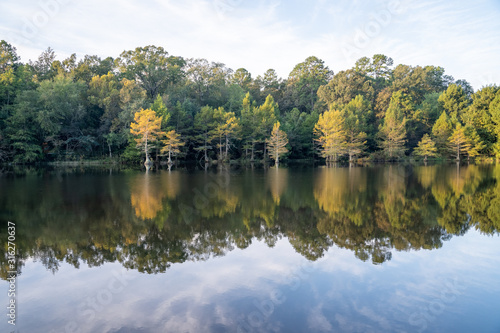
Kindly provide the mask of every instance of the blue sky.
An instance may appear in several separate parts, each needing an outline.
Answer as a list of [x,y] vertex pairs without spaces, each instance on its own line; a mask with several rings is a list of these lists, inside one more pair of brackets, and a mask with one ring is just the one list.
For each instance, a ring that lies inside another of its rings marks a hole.
[[48,46],[53,47],[60,60],[75,52],[79,58],[89,54],[117,57],[122,51],[152,44],[163,47],[171,54],[191,58],[203,58],[224,63],[233,70],[244,66],[255,77],[269,68],[275,68],[280,76],[286,77],[295,65],[311,55],[321,58],[335,72],[351,68],[359,57],[382,53],[393,58],[396,64],[441,66],[456,79],[466,79],[477,89],[488,84],[500,84],[500,0],[456,1],[432,0],[312,0],[308,1],[248,0],[188,0],[182,1],[156,0],[133,1],[129,0],[87,1],[65,0],[20,0],[1,3],[0,37],[15,45],[23,61],[34,60]]

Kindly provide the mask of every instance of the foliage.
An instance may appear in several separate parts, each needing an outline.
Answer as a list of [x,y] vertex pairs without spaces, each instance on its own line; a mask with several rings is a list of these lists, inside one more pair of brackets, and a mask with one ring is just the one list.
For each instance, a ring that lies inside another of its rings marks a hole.
[[157,117],[155,111],[149,109],[142,109],[136,113],[134,117],[134,122],[131,123],[130,133],[136,137],[137,147],[144,151],[146,157],[146,161],[149,161],[149,153],[150,149],[154,148],[156,143],[161,136],[165,135],[165,133],[161,131],[161,127],[162,117]]
[[[131,161],[137,158],[130,143],[131,125],[137,112],[145,107],[153,110],[162,120],[160,132],[174,131],[182,136],[186,148],[175,157],[189,161],[198,159],[201,151],[205,160],[239,158],[249,161],[264,160],[268,155],[267,141],[277,120],[288,137],[288,159],[314,159],[320,156],[330,161],[345,156],[351,161],[362,155],[399,159],[412,152],[426,133],[430,135],[441,157],[449,157],[449,138],[459,122],[463,126],[471,149],[462,155],[471,158],[477,156],[500,156],[500,89],[496,86],[486,86],[475,92],[466,80],[453,80],[442,67],[398,65],[388,56],[381,54],[359,58],[352,68],[333,73],[322,59],[312,56],[295,66],[287,78],[281,79],[273,68],[255,77],[246,68],[238,68],[235,72],[223,64],[205,59],[188,59],[169,54],[164,48],[151,45],[123,51],[117,59],[86,55],[80,60],[73,54],[60,61],[50,46],[33,62],[21,63],[16,48],[6,41],[0,41],[0,162],[33,163],[61,159],[101,158],[117,156]],[[326,129],[325,117],[332,110],[336,110],[337,138],[318,133]],[[158,160],[161,147],[152,150],[148,145],[148,153]],[[320,142],[320,152],[314,145]]]
[[164,146],[161,151],[163,153],[168,153],[168,163],[172,163],[171,158],[172,155],[176,156],[175,155],[180,153],[180,149],[179,148],[185,145],[185,143],[180,141],[179,136],[180,138],[180,134],[176,133],[175,130],[171,130],[166,133],[166,139],[161,141],[162,142]]
[[400,104],[398,101],[399,94],[394,93],[384,119],[384,123],[380,125],[379,136],[380,134],[380,145],[387,159],[392,160],[402,158],[406,150],[405,145],[407,133],[406,128],[406,124],[407,120],[404,114],[405,109]]
[[280,165],[279,164],[279,157],[288,152],[288,150],[286,147],[288,143],[288,139],[286,133],[280,130],[280,123],[278,120],[273,126],[270,138],[267,139],[267,146],[270,153],[270,157],[275,161],[276,166]]
[[418,144],[418,145],[414,150],[414,154],[418,156],[423,156],[425,161],[427,161],[427,158],[437,156],[437,149],[434,142],[432,141],[431,137],[427,134],[425,134],[422,138]]
[[317,123],[314,129],[314,131],[317,136],[316,140],[319,144],[321,148],[321,155],[326,158],[327,162],[336,162],[342,154],[344,154],[346,150],[346,133],[344,127],[344,119],[341,111],[337,110],[329,110],[320,115]]

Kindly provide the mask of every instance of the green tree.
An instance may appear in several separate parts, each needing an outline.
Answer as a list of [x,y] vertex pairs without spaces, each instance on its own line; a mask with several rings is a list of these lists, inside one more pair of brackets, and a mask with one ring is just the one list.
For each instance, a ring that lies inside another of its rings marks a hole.
[[327,84],[320,87],[317,92],[319,101],[323,103],[329,108],[333,107],[334,108],[348,103],[358,95],[362,95],[367,101],[373,101],[375,93],[372,82],[368,76],[351,69],[349,70],[338,72]]
[[356,61],[355,68],[356,71],[369,76],[375,79],[382,78],[386,80],[390,79],[391,71],[391,67],[393,64],[393,59],[382,54],[375,54],[371,59],[367,57],[363,57]]
[[44,80],[49,80],[54,78],[57,74],[57,70],[54,66],[56,56],[54,50],[49,47],[44,51],[43,51],[35,62],[29,62],[29,64],[32,69],[34,73],[34,80],[38,82],[42,82]]
[[436,144],[439,154],[444,157],[448,155],[448,140],[452,132],[453,128],[450,120],[446,112],[447,111],[443,111],[440,116],[436,121],[432,129],[432,135]]
[[155,111],[157,116],[162,117],[162,129],[165,130],[169,121],[170,117],[170,115],[161,95],[157,95],[154,101],[150,106],[150,109]]
[[364,99],[362,95],[359,95],[348,103],[344,109],[344,125],[346,136],[346,152],[349,157],[349,161],[352,162],[355,156],[363,153],[366,149],[368,125],[367,123],[370,119],[372,114],[369,102]]
[[121,112],[123,112],[120,101],[120,92],[122,85],[114,74],[110,73],[102,76],[95,76],[91,79],[87,93],[90,104],[100,109],[98,113],[100,116],[100,124],[97,132],[101,139],[107,143],[110,159],[112,156],[113,147],[117,146],[119,147],[127,142],[128,138],[128,132],[118,132],[119,125],[118,120]]
[[267,149],[266,139],[270,134],[277,117],[275,116],[279,115],[279,109],[277,104],[276,104],[272,95],[268,95],[264,103],[257,108],[253,108],[256,124],[254,136],[257,138],[257,142],[264,142],[263,154],[263,158],[266,159]]
[[406,130],[406,124],[407,120],[404,114],[403,108],[401,107],[396,99],[391,99],[391,102],[387,111],[386,112],[383,122],[379,127],[380,145],[385,155],[389,160],[398,159],[403,156],[406,150],[405,145],[407,133]]
[[43,133],[44,140],[47,144],[49,149],[57,153],[63,153],[62,148],[65,148],[65,155],[70,155],[76,152],[87,153],[91,153],[94,147],[97,143],[96,138],[91,127],[88,131],[85,127],[87,123],[93,119],[88,119],[88,114],[84,98],[86,90],[86,86],[81,82],[75,82],[71,79],[62,75],[58,75],[52,80],[46,80],[42,81],[37,89],[38,95],[38,104],[34,106],[37,114],[36,119]]
[[189,80],[187,83],[190,90],[193,96],[197,101],[199,105],[209,105],[213,107],[224,104],[224,96],[226,89],[226,84],[229,79],[231,71],[224,64],[214,62],[210,63],[205,59],[192,59],[187,62],[187,67],[186,74]]
[[333,73],[328,67],[324,65],[324,61],[316,57],[312,56],[307,58],[304,62],[297,64],[291,72],[290,72],[287,84],[292,91],[292,95],[295,101],[294,106],[298,108],[302,111],[310,113],[313,109],[317,98],[317,92],[319,87],[328,83],[332,77]]
[[296,107],[289,112],[287,112],[281,117],[282,121],[282,127],[287,135],[291,149],[290,153],[287,157],[290,159],[294,158],[298,159],[311,158],[314,146],[314,138],[313,133],[314,127],[319,118],[318,112],[314,111],[310,114],[304,112],[300,112]]
[[200,112],[196,114],[194,121],[194,126],[197,133],[196,139],[200,145],[194,149],[197,151],[203,151],[204,157],[204,162],[209,163],[208,150],[211,149],[210,143],[212,136],[212,131],[214,127],[214,114],[215,110],[210,106],[206,106],[201,108]]
[[135,79],[146,91],[148,97],[152,100],[160,93],[164,91],[169,84],[174,84],[180,81],[184,74],[183,69],[185,62],[182,58],[171,56],[163,48],[150,45],[151,46],[137,47],[136,49],[122,52],[116,63],[119,70],[129,79]]
[[257,142],[257,130],[256,130],[258,123],[256,118],[254,115],[256,114],[255,107],[251,101],[250,93],[247,93],[244,98],[242,102],[241,117],[241,125],[242,131],[243,147],[242,147],[245,151],[245,158],[248,158],[248,152],[250,149],[250,161],[254,161],[254,154],[255,146]]
[[467,148],[466,152],[468,160],[477,156],[481,154],[481,153],[486,147],[486,146],[477,132],[473,127],[469,126],[465,126],[465,133],[467,141]]
[[496,141],[495,125],[492,117],[490,105],[495,98],[500,89],[495,86],[486,86],[471,95],[472,99],[472,104],[467,108],[462,116],[465,125],[476,129],[477,133],[486,146],[485,148],[487,152],[491,152],[494,144]]
[[272,95],[275,100],[278,101],[281,99],[282,91],[281,86],[283,81],[278,76],[274,69],[268,69],[261,77],[260,75],[256,78],[256,82],[261,92],[261,96],[265,96]]
[[468,97],[464,91],[461,86],[454,84],[450,84],[446,90],[440,96],[438,100],[440,104],[442,109],[446,111],[450,118],[453,124],[463,120],[463,115],[470,103],[470,101]]
[[42,156],[43,135],[39,124],[36,118],[37,113],[35,108],[38,104],[39,100],[38,92],[34,90],[27,90],[20,93],[13,108],[13,113],[7,121],[8,125],[7,137],[11,143],[13,150],[13,161],[16,163],[30,163],[39,161]]
[[493,130],[495,134],[496,140],[496,142],[493,147],[494,152],[498,160],[500,157],[500,90],[496,92],[496,96],[490,104],[489,107],[489,111],[491,115],[492,124]]

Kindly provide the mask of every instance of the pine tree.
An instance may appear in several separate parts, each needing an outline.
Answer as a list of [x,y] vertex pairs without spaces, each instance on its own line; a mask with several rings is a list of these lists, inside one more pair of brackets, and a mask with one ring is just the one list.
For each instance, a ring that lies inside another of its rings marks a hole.
[[424,156],[424,161],[426,162],[428,157],[438,156],[437,155],[437,149],[434,142],[427,133],[422,138],[418,144],[418,145],[414,150],[414,154],[418,156]]
[[340,156],[346,152],[346,134],[344,128],[344,119],[341,111],[335,110],[331,110],[325,112],[319,116],[319,119],[314,128],[314,133],[319,137],[315,140],[321,145],[321,155],[326,158],[327,162],[337,161]]
[[448,140],[452,132],[452,127],[451,122],[446,112],[444,110],[436,121],[432,129],[432,135],[436,144],[439,154],[444,157],[448,155]]
[[286,147],[288,143],[288,139],[286,133],[280,129],[280,122],[278,121],[273,125],[273,129],[271,133],[271,137],[267,141],[267,146],[270,153],[271,158],[275,160],[276,166],[279,166],[279,157],[289,151]]
[[160,137],[166,134],[161,131],[161,127],[162,117],[157,117],[155,111],[149,109],[142,109],[135,113],[134,120],[131,125],[130,133],[134,135],[138,136],[135,140],[139,148],[145,152],[146,158],[145,164],[149,165],[153,162],[151,162],[149,156],[149,150],[155,147],[154,143],[158,140],[159,136]]
[[180,135],[174,130],[170,130],[170,131],[166,133],[166,140],[162,140],[162,142],[165,146],[162,148],[161,152],[164,153],[168,153],[168,164],[171,165],[172,163],[171,159],[171,155],[175,155],[179,153],[180,153],[180,147],[184,146],[185,143],[183,142],[179,139]]

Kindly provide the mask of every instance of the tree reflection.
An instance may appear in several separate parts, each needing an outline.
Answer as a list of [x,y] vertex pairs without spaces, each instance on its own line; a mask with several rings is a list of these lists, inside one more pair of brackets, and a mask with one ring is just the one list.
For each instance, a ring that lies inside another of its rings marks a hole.
[[[232,174],[228,171],[198,173],[150,171],[146,174],[126,171],[113,174],[97,171],[82,173],[78,169],[54,176],[41,173],[19,178],[0,178],[0,186],[9,193],[0,197],[2,221],[16,221],[18,226],[16,236],[19,266],[30,257],[36,260],[55,273],[63,260],[78,268],[82,263],[92,267],[115,261],[121,262],[125,267],[147,273],[164,273],[172,264],[203,260],[224,255],[236,248],[244,249],[257,239],[272,247],[280,238],[286,238],[297,252],[309,260],[321,258],[333,245],[353,251],[357,258],[377,264],[390,260],[393,251],[428,250],[439,248],[454,235],[464,235],[472,226],[486,234],[498,233],[500,226],[500,167],[458,166],[423,166],[407,167],[394,165],[370,168],[327,168],[299,172],[283,168],[264,172],[254,170]],[[4,240],[0,249],[1,277],[6,279],[7,247]],[[43,191],[42,197],[32,189]]]

